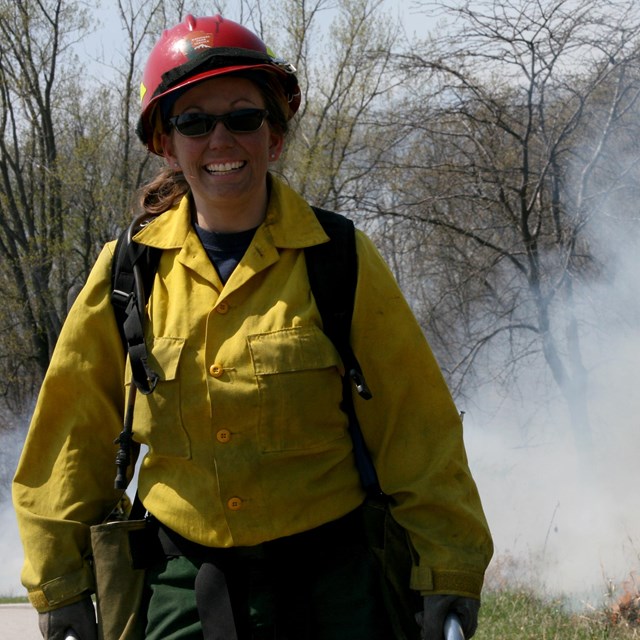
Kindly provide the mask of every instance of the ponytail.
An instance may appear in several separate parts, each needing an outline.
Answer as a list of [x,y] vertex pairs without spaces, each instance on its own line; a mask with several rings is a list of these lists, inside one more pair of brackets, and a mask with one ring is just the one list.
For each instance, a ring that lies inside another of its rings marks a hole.
[[163,168],[153,179],[141,189],[140,204],[143,212],[154,215],[158,215],[176,206],[189,191],[189,186],[182,173],[174,171],[168,168]]

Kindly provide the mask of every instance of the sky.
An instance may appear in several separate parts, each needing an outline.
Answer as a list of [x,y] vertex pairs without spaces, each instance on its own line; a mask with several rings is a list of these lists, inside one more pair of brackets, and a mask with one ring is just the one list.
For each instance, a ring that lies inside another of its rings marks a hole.
[[[92,10],[95,24],[98,25],[94,36],[81,43],[78,49],[84,59],[88,59],[96,61],[91,67],[96,75],[113,74],[114,70],[103,63],[98,63],[97,60],[110,61],[117,65],[119,59],[117,43],[123,40],[123,34],[118,13],[111,2],[95,2],[95,6]],[[415,35],[422,36],[434,28],[435,21],[417,8],[413,0],[382,0],[382,10],[400,18],[409,38]]]

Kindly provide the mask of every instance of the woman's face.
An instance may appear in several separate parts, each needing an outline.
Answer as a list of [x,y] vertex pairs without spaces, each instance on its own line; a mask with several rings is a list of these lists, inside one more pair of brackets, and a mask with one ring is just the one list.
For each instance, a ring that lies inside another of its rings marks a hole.
[[[270,162],[277,160],[283,148],[283,136],[274,132],[267,121],[256,131],[245,133],[231,133],[222,122],[217,122],[212,131],[200,137],[186,137],[173,127],[169,133],[162,136],[164,154],[171,167],[182,171],[191,188],[200,224],[212,228],[211,222],[222,216],[233,215],[239,227],[247,226],[243,223],[245,217],[263,216],[258,220],[251,220],[250,227],[260,223],[266,210],[268,196],[266,176]],[[220,115],[243,109],[264,109],[264,101],[261,92],[253,82],[245,78],[222,76],[200,82],[180,96],[173,107],[172,114],[197,113]]]

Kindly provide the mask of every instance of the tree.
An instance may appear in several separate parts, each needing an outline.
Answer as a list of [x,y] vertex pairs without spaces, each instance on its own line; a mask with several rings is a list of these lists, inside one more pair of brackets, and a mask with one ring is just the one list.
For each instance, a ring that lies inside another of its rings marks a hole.
[[429,229],[430,257],[413,262],[421,268],[429,263],[427,293],[417,292],[416,298],[435,299],[425,318],[447,356],[447,367],[461,385],[467,375],[493,363],[487,348],[506,347],[511,355],[500,360],[505,379],[512,378],[519,365],[540,354],[567,403],[577,444],[589,448],[588,373],[580,340],[586,313],[576,290],[581,286],[604,276],[605,264],[593,243],[594,222],[622,191],[636,190],[638,154],[617,155],[620,140],[631,135],[637,140],[640,16],[634,2],[552,0],[547,2],[527,1],[517,4],[497,0],[471,2],[437,3],[444,15],[453,18],[453,28],[401,62],[415,73],[415,95],[407,99],[408,109],[404,125],[413,143],[398,150],[389,160],[399,178],[400,203],[393,214],[423,223]]
[[288,176],[296,188],[311,202],[362,217],[370,210],[380,190],[380,175],[381,159],[388,146],[396,143],[395,133],[386,127],[386,112],[404,78],[392,64],[392,56],[398,45],[401,32],[399,22],[383,11],[381,0],[349,0],[340,4],[337,13],[324,33],[323,45],[313,42],[314,22],[327,7],[327,2],[317,1],[312,4],[298,0],[291,3],[289,12],[294,18],[288,31],[287,49],[295,51],[299,57],[294,63],[299,67],[305,94],[295,138],[284,158],[289,169]]
[[[65,111],[65,102],[58,102],[56,89],[61,83],[61,60],[68,52],[68,48],[83,27],[84,13],[75,6],[58,1],[34,2],[23,0],[12,2],[1,0],[0,5],[0,34],[2,38],[0,53],[0,100],[2,104],[0,127],[0,256],[4,265],[5,296],[3,327],[7,328],[0,358],[10,367],[19,367],[22,375],[35,381],[45,370],[62,323],[66,304],[64,283],[68,282],[69,268],[63,257],[65,252],[64,235],[66,208],[63,199],[62,173],[65,159],[60,155],[58,117]],[[14,377],[2,378],[10,384]],[[51,286],[54,281],[62,286]]]
[[74,45],[89,34],[88,12],[75,2],[22,0],[15,2],[0,0],[0,32],[3,42],[0,51],[0,98],[3,107],[0,125],[0,265],[0,276],[5,296],[0,315],[0,367],[3,386],[1,393],[15,405],[29,400],[45,372],[67,311],[69,293],[82,285],[103,243],[113,238],[131,212],[135,188],[144,179],[149,157],[132,138],[133,67],[137,64],[136,32],[130,22],[129,63],[121,90],[89,80],[84,60],[80,61],[74,53]]
[[374,194],[378,189],[382,152],[394,143],[393,136],[380,113],[386,111],[403,80],[398,68],[392,66],[392,54],[400,42],[401,24],[384,10],[383,0],[348,0],[337,4],[328,0],[283,0],[279,3],[256,0],[242,0],[224,13],[225,17],[237,20],[255,31],[275,52],[296,66],[302,92],[301,108],[293,123],[288,142],[280,162],[280,169],[290,184],[312,203],[362,217],[375,200]]

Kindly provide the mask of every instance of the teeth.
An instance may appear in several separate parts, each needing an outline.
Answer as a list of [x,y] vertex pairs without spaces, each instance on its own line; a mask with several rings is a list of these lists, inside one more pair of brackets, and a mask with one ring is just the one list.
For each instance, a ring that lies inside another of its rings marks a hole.
[[240,168],[245,164],[242,162],[227,162],[229,163],[215,164],[209,164],[204,168],[210,173],[223,173],[232,171]]

